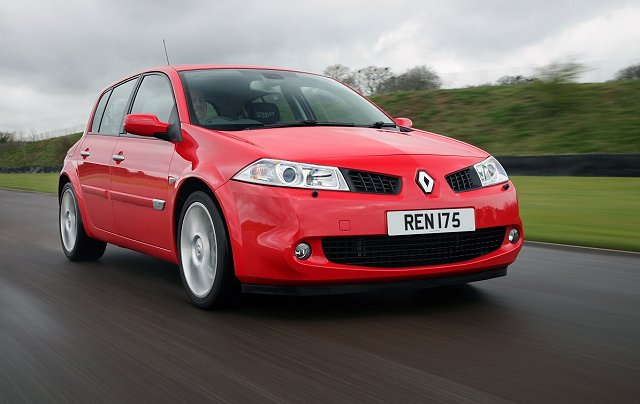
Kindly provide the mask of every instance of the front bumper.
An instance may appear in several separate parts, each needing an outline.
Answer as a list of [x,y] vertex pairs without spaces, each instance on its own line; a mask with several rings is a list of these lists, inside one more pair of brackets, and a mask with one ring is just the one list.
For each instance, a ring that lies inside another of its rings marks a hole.
[[[258,285],[290,286],[337,285],[406,281],[470,275],[508,266],[515,260],[521,248],[523,238],[513,244],[508,241],[506,235],[511,227],[523,234],[515,188],[510,182],[507,189],[501,185],[455,194],[444,180],[445,175],[460,168],[477,162],[477,158],[460,158],[452,165],[450,156],[418,156],[407,162],[406,156],[388,156],[383,158],[368,158],[366,163],[358,162],[358,169],[382,172],[388,171],[403,178],[403,187],[399,195],[380,195],[333,191],[319,191],[315,198],[310,190],[282,188],[230,181],[216,190],[228,227],[236,276],[248,289],[259,290]],[[323,251],[322,239],[326,237],[383,235],[387,233],[386,211],[462,208],[475,208],[476,229],[506,227],[505,236],[497,249],[479,257],[460,262],[423,266],[386,268],[339,264],[328,260]],[[417,167],[425,167],[436,182],[432,193],[426,196],[415,183]],[[294,255],[295,246],[301,242],[307,242],[312,248],[311,258],[299,261]]]

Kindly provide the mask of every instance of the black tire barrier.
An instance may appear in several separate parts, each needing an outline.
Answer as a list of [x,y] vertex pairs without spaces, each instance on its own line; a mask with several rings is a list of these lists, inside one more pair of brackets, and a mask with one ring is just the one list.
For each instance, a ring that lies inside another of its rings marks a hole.
[[509,175],[536,176],[561,176],[620,177],[640,177],[640,154],[579,154],[575,155],[555,155],[533,156],[496,156]]
[[20,167],[0,167],[0,173],[51,173],[60,172],[62,167],[60,166],[22,166]]

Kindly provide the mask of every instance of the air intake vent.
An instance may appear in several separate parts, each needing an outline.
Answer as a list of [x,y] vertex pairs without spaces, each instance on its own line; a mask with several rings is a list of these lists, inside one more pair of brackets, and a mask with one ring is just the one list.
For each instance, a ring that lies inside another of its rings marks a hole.
[[379,194],[385,194],[394,195],[400,192],[402,184],[401,178],[380,174],[370,172],[345,169],[341,169],[342,172],[352,192]]
[[498,249],[504,243],[506,227],[483,228],[470,232],[443,233],[401,236],[361,236],[327,237],[322,239],[322,246],[326,257],[329,261],[340,264],[370,267],[400,268],[455,263],[483,256]]
[[449,174],[445,177],[447,182],[450,186],[454,192],[462,192],[471,190],[481,188],[481,182],[479,177],[477,173],[473,168],[467,168],[462,170]]

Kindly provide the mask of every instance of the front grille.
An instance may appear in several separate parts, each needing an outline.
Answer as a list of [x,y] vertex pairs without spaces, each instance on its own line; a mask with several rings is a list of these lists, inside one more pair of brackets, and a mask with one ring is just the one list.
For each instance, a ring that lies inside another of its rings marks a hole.
[[394,195],[399,193],[402,185],[402,181],[401,178],[380,174],[370,172],[345,169],[341,169],[351,191],[353,192],[382,194],[387,194]]
[[322,239],[322,245],[326,258],[333,263],[371,267],[400,268],[454,263],[464,261],[482,256],[498,249],[503,244],[506,227],[496,227],[467,232],[396,236],[361,236],[327,237]]
[[482,186],[480,179],[476,171],[469,168],[468,168],[446,175],[446,180],[454,192],[461,192],[476,189]]

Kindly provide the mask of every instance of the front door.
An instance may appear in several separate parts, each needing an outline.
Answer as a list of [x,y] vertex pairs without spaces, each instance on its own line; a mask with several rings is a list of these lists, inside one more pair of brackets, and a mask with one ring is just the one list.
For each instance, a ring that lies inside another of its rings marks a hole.
[[[173,244],[171,213],[167,206],[169,184],[168,175],[170,163],[176,146],[171,142],[154,138],[137,136],[125,133],[120,136],[113,152],[114,161],[111,170],[111,194],[116,232],[124,237],[157,247],[171,249]],[[159,121],[177,123],[178,119],[172,88],[168,77],[160,73],[144,75],[131,105],[131,113],[155,114]]]
[[166,205],[169,187],[168,178],[169,167],[175,148],[173,143],[159,139],[151,138],[120,136],[114,151],[115,162],[112,166],[111,196],[113,207],[116,233],[133,240],[158,247],[170,249],[172,244],[172,232],[171,215]]

